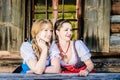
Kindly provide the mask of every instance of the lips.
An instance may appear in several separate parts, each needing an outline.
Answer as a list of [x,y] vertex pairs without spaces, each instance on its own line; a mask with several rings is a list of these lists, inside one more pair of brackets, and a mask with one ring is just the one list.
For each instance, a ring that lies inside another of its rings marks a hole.
[[69,35],[65,37],[71,38],[71,35]]
[[45,38],[50,39],[51,39],[51,36],[49,36]]
[[50,41],[51,39],[51,37],[46,37],[47,41]]

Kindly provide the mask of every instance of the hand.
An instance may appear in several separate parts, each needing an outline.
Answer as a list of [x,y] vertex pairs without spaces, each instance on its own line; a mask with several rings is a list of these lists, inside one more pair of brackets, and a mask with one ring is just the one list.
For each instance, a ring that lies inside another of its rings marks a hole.
[[25,73],[29,74],[31,74],[35,73],[31,70],[30,70]]
[[81,70],[78,75],[81,76],[86,76],[90,73],[86,70]]
[[40,39],[38,41],[37,39],[38,46],[43,50],[48,48],[48,47],[45,41]]

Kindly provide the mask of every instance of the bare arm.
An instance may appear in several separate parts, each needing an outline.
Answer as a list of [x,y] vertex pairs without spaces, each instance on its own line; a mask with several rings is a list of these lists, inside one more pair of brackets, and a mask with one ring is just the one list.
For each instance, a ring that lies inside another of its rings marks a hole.
[[94,67],[93,61],[92,63],[91,59],[89,59],[85,61],[85,63],[87,67],[86,70],[87,68],[90,73],[93,69]]
[[29,66],[31,70],[30,71],[37,74],[42,74],[44,71],[46,66],[47,54],[47,48],[44,48],[44,50],[42,50],[40,58],[38,61],[36,60],[31,59],[31,60],[26,61],[27,65]]
[[51,59],[51,66],[49,66],[45,69],[45,73],[60,73],[61,71],[60,63],[60,59],[57,57],[55,57]]
[[90,72],[93,70],[94,66],[93,61],[92,63],[91,59],[86,59],[88,60],[84,61],[85,65],[87,66],[85,70],[81,70],[79,73],[80,76],[87,76],[89,73]]
[[37,41],[38,45],[42,50],[40,57],[38,61],[36,60],[28,60],[27,63],[31,70],[30,71],[37,74],[42,74],[44,71],[46,67],[46,62],[47,58],[48,48],[45,42],[46,41],[40,40],[42,39],[37,38]]

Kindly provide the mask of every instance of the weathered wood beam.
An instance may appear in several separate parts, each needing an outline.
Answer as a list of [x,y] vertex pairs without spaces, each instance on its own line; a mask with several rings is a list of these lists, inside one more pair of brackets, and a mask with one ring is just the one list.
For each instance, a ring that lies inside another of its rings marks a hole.
[[110,29],[110,17],[111,1],[109,0],[85,0],[84,18],[84,40],[87,45],[91,51],[96,52],[109,52],[109,45]]
[[[23,41],[24,35],[22,34],[24,34],[25,18],[25,0],[0,0],[0,50],[4,50],[12,52],[17,51],[19,51],[20,46]],[[6,25],[1,25],[1,23],[5,24]]]
[[120,24],[114,23],[116,24],[111,24],[111,32],[114,33],[120,33]]
[[114,15],[112,17],[111,15],[110,21],[111,19],[111,23],[120,23],[120,15]]
[[0,57],[8,55],[7,56],[11,55],[10,54],[10,52],[6,51],[0,51]]
[[92,59],[95,66],[96,73],[97,72],[120,72],[120,67],[119,69],[120,65],[120,59],[118,58],[114,58],[104,57],[106,58],[100,57],[102,58],[96,58]]
[[117,2],[113,1],[111,7],[111,14],[114,15],[120,15],[120,1],[118,2],[119,1],[115,1]]

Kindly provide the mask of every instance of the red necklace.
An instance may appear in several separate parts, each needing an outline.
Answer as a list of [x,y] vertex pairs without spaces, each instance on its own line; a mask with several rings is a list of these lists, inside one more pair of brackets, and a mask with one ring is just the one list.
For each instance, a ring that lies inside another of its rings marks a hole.
[[70,46],[70,42],[69,40],[68,46],[66,51],[64,52],[61,46],[60,45],[59,43],[58,46],[60,50],[60,51],[63,55],[67,55],[66,54],[68,51]]

